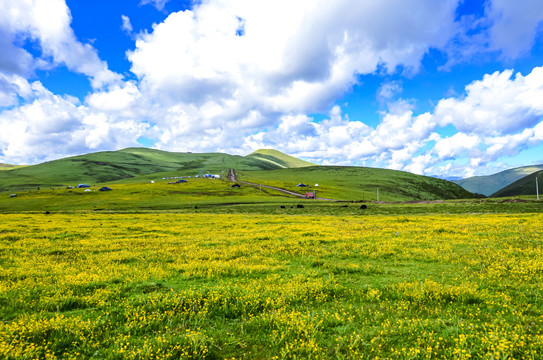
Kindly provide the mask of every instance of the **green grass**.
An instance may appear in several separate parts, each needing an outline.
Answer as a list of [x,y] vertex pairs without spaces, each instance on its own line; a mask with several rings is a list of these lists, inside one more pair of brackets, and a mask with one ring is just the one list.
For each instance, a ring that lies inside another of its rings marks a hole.
[[539,359],[543,349],[543,300],[541,296],[541,214],[487,215],[371,216],[298,216],[178,214],[123,214],[48,215],[32,214],[0,215],[0,304],[0,357],[10,360],[30,358],[171,359],[386,359]]
[[27,166],[29,165],[15,165],[0,163],[0,171],[5,170],[14,170],[12,169],[22,168]]
[[[232,188],[232,183],[227,181],[206,179],[193,179],[181,184],[167,184],[177,180],[158,180],[153,184],[149,182],[127,183],[106,183],[92,186],[90,192],[85,192],[86,189],[48,188],[40,188],[40,190],[26,190],[16,192],[17,198],[9,198],[10,192],[0,192],[0,212],[49,211],[121,211],[178,210],[194,210],[194,206],[225,206],[229,204],[252,204],[282,202],[291,202],[297,200],[272,190],[261,190],[248,186],[243,186],[239,188]],[[113,191],[101,192],[97,190],[104,185],[111,187]]]
[[72,185],[80,183],[87,183],[94,184],[124,179],[161,172],[173,172],[177,175],[193,175],[209,173],[225,173],[231,168],[246,170],[255,170],[272,169],[280,167],[267,161],[262,161],[255,158],[248,158],[219,153],[174,153],[144,148],[131,148],[118,151],[99,152],[52,161],[36,165],[0,172],[0,190],[24,189]]
[[[0,213],[39,212],[126,212],[153,212],[157,211],[180,212],[203,212],[213,214],[265,214],[359,216],[383,214],[419,214],[522,213],[543,211],[543,202],[537,202],[533,196],[516,199],[475,199],[453,200],[424,203],[411,202],[379,203],[372,201],[361,203],[298,199],[270,189],[254,187],[242,184],[241,188],[232,188],[232,183],[227,181],[204,179],[190,179],[184,184],[168,184],[171,180],[163,180],[159,178],[153,185],[150,181],[125,183],[115,182],[100,184],[90,188],[94,191],[86,192],[82,189],[52,188],[17,191],[17,198],[9,198],[10,192],[0,192]],[[97,190],[104,185],[111,187],[113,191],[101,192]],[[365,205],[368,209],[360,209],[361,205]],[[304,205],[301,209],[296,205]]]
[[[475,196],[459,186],[444,180],[412,174],[407,172],[374,168],[326,166],[315,166],[301,168],[272,170],[268,171],[237,171],[238,179],[257,183],[285,188],[303,194],[308,191],[317,190],[317,197],[354,201],[372,201],[377,200],[377,189],[379,189],[379,201],[403,201],[449,199],[468,198]],[[309,184],[311,188],[299,188],[295,186],[299,183]]]

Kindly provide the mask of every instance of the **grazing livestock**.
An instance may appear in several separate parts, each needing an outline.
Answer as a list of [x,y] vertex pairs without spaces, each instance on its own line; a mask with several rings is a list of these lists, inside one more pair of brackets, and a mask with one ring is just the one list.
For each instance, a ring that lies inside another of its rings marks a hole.
[[285,209],[287,207],[284,206],[280,206],[281,209]]
[[304,206],[300,204],[299,203],[296,207],[299,209],[304,208]]
[[360,209],[367,209],[367,205],[364,204],[360,206]]

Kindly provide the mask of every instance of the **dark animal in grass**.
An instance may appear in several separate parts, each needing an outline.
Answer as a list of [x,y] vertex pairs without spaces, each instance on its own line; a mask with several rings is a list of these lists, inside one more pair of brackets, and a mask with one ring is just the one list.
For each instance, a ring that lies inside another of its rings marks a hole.
[[340,207],[347,208],[348,206],[348,205],[344,205]]
[[360,209],[367,209],[367,205],[364,204],[360,206]]
[[285,209],[285,206],[280,206],[281,209]]
[[299,209],[304,208],[304,206],[300,204],[299,203],[296,207]]
[[51,213],[48,211],[47,211],[43,214],[48,215]]
[[234,184],[233,186],[232,184],[232,188],[238,188],[242,187],[238,184]]

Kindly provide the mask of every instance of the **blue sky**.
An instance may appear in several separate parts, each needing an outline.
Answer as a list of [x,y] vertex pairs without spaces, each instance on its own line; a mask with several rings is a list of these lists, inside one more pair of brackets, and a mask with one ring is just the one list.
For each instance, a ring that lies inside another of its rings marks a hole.
[[273,148],[316,163],[384,167],[431,175],[463,177],[488,174],[512,167],[543,163],[543,2],[536,0],[496,0],[476,1],[464,0],[308,1],[264,0],[182,1],[175,0],[91,1],[66,0],[4,0],[0,6],[0,163],[32,164],[77,154],[136,146],[146,146],[169,151],[218,152],[245,155],[260,148]]

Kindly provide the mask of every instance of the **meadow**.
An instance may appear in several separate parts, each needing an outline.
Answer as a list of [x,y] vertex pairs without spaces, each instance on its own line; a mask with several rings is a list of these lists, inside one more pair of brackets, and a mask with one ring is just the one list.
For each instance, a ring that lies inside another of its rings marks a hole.
[[7,359],[427,359],[540,359],[543,352],[543,214],[537,212],[502,214],[473,214],[385,215],[346,213],[339,216],[312,214],[306,206],[307,214],[294,212],[270,214],[245,213],[231,214],[186,212],[114,213],[105,212],[41,213],[0,213],[0,357]]

